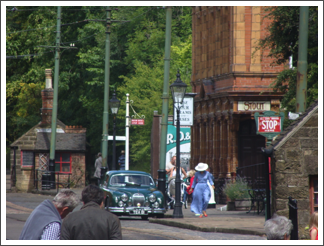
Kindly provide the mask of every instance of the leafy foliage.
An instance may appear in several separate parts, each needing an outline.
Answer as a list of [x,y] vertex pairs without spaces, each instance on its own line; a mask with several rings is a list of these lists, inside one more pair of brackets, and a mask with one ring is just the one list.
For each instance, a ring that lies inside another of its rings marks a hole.
[[[150,135],[153,111],[162,109],[162,92],[164,77],[165,17],[165,9],[156,7],[119,6],[112,8],[111,14],[112,21],[110,37],[110,97],[115,87],[118,98],[121,102],[120,110],[117,117],[117,136],[125,135],[125,94],[130,92],[130,100],[134,101],[133,108],[141,115],[145,115],[145,126],[136,126],[130,128],[130,169],[149,171],[150,165]],[[94,162],[96,152],[100,152],[102,133],[105,65],[106,29],[105,22],[92,20],[106,20],[106,6],[62,6],[61,33],[61,46],[68,46],[73,42],[78,49],[60,49],[60,60],[58,98],[58,119],[68,125],[81,125],[87,128],[87,140],[90,144]],[[45,69],[52,68],[54,82],[54,49],[39,46],[55,46],[56,30],[57,7],[50,6],[28,7],[17,7],[18,11],[7,11],[6,22],[6,54],[8,58],[6,66],[6,86],[7,146],[40,121],[39,108],[41,108],[41,91],[45,85]],[[180,69],[181,79],[189,85],[191,73],[191,7],[181,7],[172,7],[172,38],[170,76],[170,83],[176,79],[176,71]],[[109,111],[109,121],[108,134],[112,135],[112,117]],[[124,143],[117,142],[117,154],[124,148]],[[111,141],[108,146],[108,160],[111,160],[112,152]],[[171,100],[169,101],[171,113]]]
[[233,183],[229,182],[225,183],[222,189],[222,190],[227,197],[232,201],[233,201],[236,199],[240,199],[249,198],[248,190],[249,188],[248,183],[241,177],[237,177],[235,182]]
[[[291,55],[293,58],[293,65],[294,69],[287,68],[278,75],[272,86],[275,92],[281,92],[285,93],[281,102],[282,107],[285,108],[286,114],[290,111],[295,113],[296,91],[297,71],[299,36],[299,16],[300,6],[277,6],[275,7],[265,7],[265,10],[269,13],[264,17],[273,20],[273,21],[268,28],[269,35],[259,41],[258,49],[270,48],[269,56],[275,59],[276,64],[285,64]],[[318,98],[318,6],[309,6],[308,53],[307,60],[308,64],[307,77],[307,99],[306,106],[308,107],[312,102]],[[284,122],[287,127],[291,121]]]

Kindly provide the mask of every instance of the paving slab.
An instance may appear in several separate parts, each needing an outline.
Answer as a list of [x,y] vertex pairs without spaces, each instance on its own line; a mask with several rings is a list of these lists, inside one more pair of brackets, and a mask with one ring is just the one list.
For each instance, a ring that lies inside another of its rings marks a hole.
[[245,234],[254,235],[265,236],[264,226],[265,220],[264,213],[258,214],[252,210],[249,214],[247,211],[228,211],[219,209],[222,207],[227,207],[224,205],[218,205],[216,209],[214,208],[207,209],[207,217],[200,218],[194,215],[190,210],[190,206],[186,209],[182,209],[183,218],[173,218],[173,210],[168,210],[164,218],[149,218],[149,223],[156,223],[188,229],[197,230],[207,232],[220,232],[224,233]]

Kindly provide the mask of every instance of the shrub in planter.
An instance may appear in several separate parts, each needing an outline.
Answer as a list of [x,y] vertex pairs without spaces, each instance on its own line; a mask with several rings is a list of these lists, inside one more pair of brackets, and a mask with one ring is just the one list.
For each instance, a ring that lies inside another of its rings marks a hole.
[[238,199],[242,199],[249,198],[248,190],[249,188],[248,183],[243,179],[245,178],[237,177],[235,181],[232,183],[233,182],[229,182],[225,183],[222,189],[222,190],[227,197],[235,204],[235,200]]

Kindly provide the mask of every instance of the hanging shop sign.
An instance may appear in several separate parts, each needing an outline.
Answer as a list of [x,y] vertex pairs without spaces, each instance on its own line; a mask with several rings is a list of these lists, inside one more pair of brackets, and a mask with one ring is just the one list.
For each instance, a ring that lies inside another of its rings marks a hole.
[[238,111],[268,111],[271,109],[271,105],[270,101],[238,101]]
[[283,112],[277,113],[273,111],[265,111],[261,116],[259,112],[255,112],[254,116],[256,123],[256,133],[261,135],[265,137],[270,141],[271,140],[276,136],[281,133],[282,129],[283,131],[284,114]]
[[144,125],[145,121],[144,123],[144,119],[131,119],[131,125]]

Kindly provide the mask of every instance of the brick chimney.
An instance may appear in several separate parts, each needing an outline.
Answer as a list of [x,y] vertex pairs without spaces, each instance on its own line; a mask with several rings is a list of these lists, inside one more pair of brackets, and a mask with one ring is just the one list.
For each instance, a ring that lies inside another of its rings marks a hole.
[[46,125],[51,124],[52,118],[53,99],[54,91],[52,87],[52,70],[50,69],[45,69],[45,74],[46,82],[45,80],[46,85],[44,90],[41,91],[42,99],[42,108],[40,109],[40,113],[42,118],[41,123],[41,125]]

